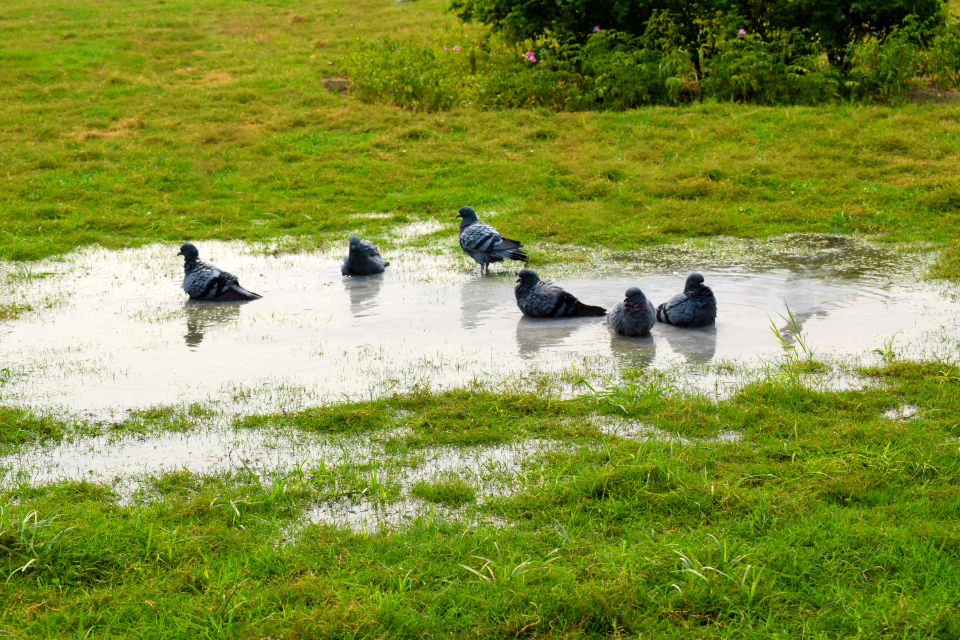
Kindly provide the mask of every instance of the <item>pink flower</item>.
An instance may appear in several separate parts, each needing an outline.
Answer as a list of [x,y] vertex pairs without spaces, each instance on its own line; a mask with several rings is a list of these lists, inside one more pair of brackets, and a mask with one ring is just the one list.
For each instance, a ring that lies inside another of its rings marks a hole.
[[535,56],[533,52],[529,50],[523,54],[523,57],[528,61],[532,63],[534,63],[537,61]]
[[600,31],[600,27],[599,26],[595,26],[593,29],[593,33],[597,33]]
[[744,29],[740,29],[737,35],[739,36],[737,37],[742,37],[747,35],[746,31]]
[[453,48],[453,51],[457,52],[460,51],[460,47],[457,45],[456,44]]
[[449,49],[446,47],[444,47],[443,50],[446,51]]

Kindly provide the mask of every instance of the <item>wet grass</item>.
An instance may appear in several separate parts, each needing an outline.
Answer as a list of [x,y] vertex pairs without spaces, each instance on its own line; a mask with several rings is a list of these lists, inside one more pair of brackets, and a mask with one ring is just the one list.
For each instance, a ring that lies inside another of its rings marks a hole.
[[[435,513],[391,530],[363,534],[339,527],[303,523],[301,516],[312,504],[360,496],[388,505],[405,499],[392,468],[373,459],[341,468],[307,465],[264,476],[247,469],[209,475],[175,471],[159,475],[133,502],[120,501],[110,487],[77,480],[44,487],[8,486],[0,494],[0,628],[16,637],[500,637],[516,634],[547,637],[644,636],[671,637],[952,637],[960,632],[960,615],[952,603],[960,583],[956,520],[960,513],[960,370],[951,364],[893,361],[861,371],[879,384],[861,391],[815,392],[784,379],[750,385],[719,403],[646,385],[560,402],[532,394],[422,394],[261,418],[260,428],[378,435],[404,428],[394,447],[414,456],[422,447],[451,446],[450,432],[497,433],[502,423],[518,426],[500,439],[548,436],[575,447],[544,452],[516,473],[514,489],[479,500],[480,485],[451,473],[414,483],[412,495],[439,506],[466,507],[500,524],[483,526]],[[733,444],[603,436],[583,418],[596,414],[639,420],[690,439],[734,430],[743,440]],[[882,413],[907,403],[920,407],[913,419],[891,420]]]
[[[344,5],[332,2],[158,3],[136,0],[124,4],[69,0],[53,4],[21,0],[1,10],[0,116],[7,123],[0,135],[0,257],[31,260],[95,242],[109,247],[213,238],[272,239],[291,235],[284,248],[311,247],[358,230],[377,238],[397,224],[414,218],[437,218],[455,232],[454,210],[463,204],[502,212],[496,222],[501,231],[525,240],[628,248],[710,235],[761,236],[799,231],[867,234],[888,240],[925,240],[949,247],[935,273],[951,277],[956,274],[956,209],[960,196],[954,170],[960,142],[960,120],[953,105],[856,106],[770,108],[717,104],[600,114],[532,111],[478,112],[467,109],[428,116],[360,103],[324,88],[324,78],[336,76],[340,57],[355,38],[425,33],[454,23],[440,0],[401,3],[361,0]],[[356,219],[351,213],[388,212],[385,218]]]

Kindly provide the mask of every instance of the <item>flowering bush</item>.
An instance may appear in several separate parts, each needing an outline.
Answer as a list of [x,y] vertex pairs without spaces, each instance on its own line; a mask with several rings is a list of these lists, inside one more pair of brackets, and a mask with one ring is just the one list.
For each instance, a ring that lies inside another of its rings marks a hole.
[[358,42],[343,63],[357,98],[426,112],[468,106],[490,109],[537,107],[565,110],[627,109],[649,104],[674,104],[706,99],[773,104],[815,104],[838,100],[899,100],[922,78],[948,90],[960,86],[960,21],[952,20],[929,32],[914,18],[890,31],[871,34],[845,50],[843,64],[834,63],[822,45],[806,31],[794,29],[771,39],[720,20],[714,20],[702,47],[694,50],[685,44],[682,28],[665,11],[650,19],[641,36],[613,30],[592,31],[584,43],[546,38],[525,42],[523,47],[483,34],[460,32],[452,49],[450,34],[438,34],[438,44],[383,38],[375,42]]

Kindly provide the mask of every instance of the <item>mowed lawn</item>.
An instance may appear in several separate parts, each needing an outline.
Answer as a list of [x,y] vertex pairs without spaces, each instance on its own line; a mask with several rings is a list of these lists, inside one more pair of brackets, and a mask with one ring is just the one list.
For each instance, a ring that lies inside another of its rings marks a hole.
[[715,234],[750,236],[802,231],[868,234],[888,240],[931,241],[951,248],[937,273],[955,276],[960,128],[955,105],[829,106],[810,108],[717,104],[645,109],[626,113],[479,112],[468,109],[427,115],[361,103],[327,89],[327,79],[338,78],[338,62],[354,39],[427,34],[446,28],[453,46],[458,27],[441,0],[326,2],[32,2],[21,0],[0,7],[0,254],[8,259],[32,259],[93,242],[115,248],[155,240],[295,237],[297,247],[341,239],[358,224],[348,213],[385,212],[395,216],[365,223],[368,236],[409,217],[449,218],[463,204],[502,211],[501,230],[525,240],[626,247]]

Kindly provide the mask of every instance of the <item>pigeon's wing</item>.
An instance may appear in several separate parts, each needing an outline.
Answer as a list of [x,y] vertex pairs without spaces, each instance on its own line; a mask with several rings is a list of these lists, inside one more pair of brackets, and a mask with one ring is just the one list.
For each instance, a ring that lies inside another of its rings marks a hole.
[[583,304],[574,296],[557,285],[549,279],[539,281],[532,291],[538,301],[537,309],[540,313],[540,317],[568,317],[601,316],[606,315],[606,310],[602,308]]
[[380,253],[377,246],[372,242],[368,240],[362,240],[359,244],[363,252],[369,257],[381,257]]
[[183,287],[191,298],[207,300],[249,300],[258,299],[262,296],[240,287],[237,277],[210,264],[198,261],[192,271],[185,276]]
[[507,259],[519,260],[525,262],[529,259],[522,249],[522,244],[517,241],[503,237],[496,229],[486,223],[476,222],[462,229],[459,236],[460,245],[463,251],[480,263],[491,262],[497,262]]
[[690,326],[707,326],[715,323],[717,312],[716,298],[708,287],[703,287],[697,295],[690,297],[694,307],[693,314],[694,316]]
[[342,272],[345,275],[355,275],[360,276],[377,274],[383,272],[387,263],[382,258],[374,245],[370,244],[376,254],[368,255],[366,247],[361,246],[355,250],[352,249],[342,265]]
[[385,261],[379,251],[378,247],[370,241],[365,240],[360,243],[367,256],[376,264],[380,271],[383,271],[382,267],[389,266],[389,261]]
[[618,302],[608,311],[606,323],[608,327],[619,333],[623,333],[623,314],[624,316],[623,302]]
[[658,307],[656,313],[656,317],[657,321],[678,326],[688,326],[696,318],[696,306],[690,298],[683,292],[674,296],[669,300]]

